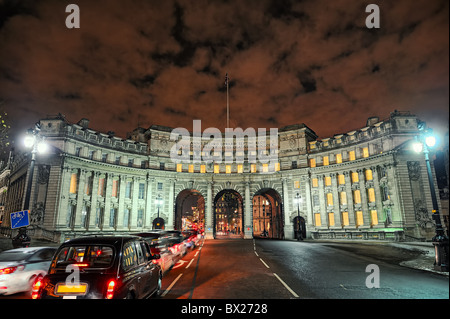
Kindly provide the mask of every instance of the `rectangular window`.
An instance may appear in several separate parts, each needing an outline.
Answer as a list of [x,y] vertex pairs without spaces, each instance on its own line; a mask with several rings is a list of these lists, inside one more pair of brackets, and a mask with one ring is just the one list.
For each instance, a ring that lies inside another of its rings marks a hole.
[[312,168],[316,167],[316,160],[312,158],[310,160],[310,167]]
[[100,196],[104,196],[105,182],[105,178],[100,178],[99,181],[98,186],[98,190],[97,194]]
[[337,164],[342,163],[342,154],[340,153],[338,154],[336,154],[336,162]]
[[378,225],[378,221],[377,210],[371,210],[370,212],[371,220],[371,224],[372,226],[377,225]]
[[91,195],[92,188],[93,182],[93,175],[89,175],[86,180],[85,189],[85,194],[87,195]]
[[363,212],[361,211],[356,211],[356,227],[362,226],[363,224]]
[[163,190],[163,183],[159,182],[157,184],[157,188],[159,191]]
[[332,193],[328,193],[326,194],[327,200],[327,205],[329,206],[333,206],[333,197]]
[[316,213],[314,214],[315,222],[315,226],[321,226],[321,218],[320,213]]
[[206,165],[201,165],[200,168],[200,173],[206,173]]
[[251,173],[256,173],[256,164],[251,164]]
[[354,190],[353,193],[354,204],[360,204],[361,202],[361,195],[360,190]]
[[331,182],[332,184],[331,179],[331,178],[330,176],[326,176],[325,179],[325,186],[331,186]]
[[145,183],[139,183],[139,188],[138,199],[144,199],[145,193]]
[[312,181],[312,187],[318,187],[318,178],[313,178]]
[[125,197],[126,198],[130,199],[131,197],[131,193],[132,183],[133,182],[129,181],[127,183],[126,181]]
[[114,197],[118,197],[118,191],[119,181],[117,180],[113,180],[112,183],[112,192],[111,196]]
[[115,229],[116,225],[116,220],[117,212],[117,208],[111,208],[110,211],[110,216],[109,225],[110,227],[114,227]]
[[78,175],[77,173],[73,173],[71,174],[70,185],[70,193],[73,194],[77,193],[77,183]]
[[124,227],[128,227],[129,223],[129,215],[130,213],[128,208],[125,208],[124,210],[123,221],[123,225]]
[[300,181],[294,181],[294,188],[296,188],[296,189],[300,188]]
[[363,157],[365,158],[369,157],[369,151],[368,147],[365,147],[362,149],[363,153]]
[[188,172],[190,173],[194,173],[194,165],[193,164],[189,164],[188,168]]
[[214,173],[218,174],[219,172],[220,174],[220,166],[218,165],[214,165]]
[[328,166],[329,164],[329,157],[328,156],[324,156],[323,159],[323,164],[324,166]]
[[343,205],[347,205],[347,197],[346,192],[340,192],[339,194],[340,200],[340,204]]
[[226,173],[229,174],[231,173],[231,165],[226,165]]
[[356,183],[359,182],[359,176],[358,172],[352,172],[351,175],[352,183]]
[[375,193],[374,188],[369,188],[368,190],[367,188],[368,196],[368,200],[370,203],[374,203],[375,201]]
[[349,217],[348,212],[342,212],[342,226],[348,226],[349,224]]
[[278,162],[276,163],[275,164],[275,172],[280,171],[280,163]]
[[330,213],[329,212],[328,217],[329,226],[335,226],[335,222],[334,213]]
[[367,181],[373,180],[373,173],[371,169],[366,169],[365,172],[365,177]]
[[356,159],[355,155],[355,151],[350,151],[349,154],[349,159],[350,161],[354,161]]
[[339,174],[338,177],[338,181],[339,185],[344,185],[345,183],[345,176],[343,174]]
[[243,165],[242,164],[238,164],[237,167],[237,173],[243,173]]
[[144,210],[142,209],[138,209],[137,214],[137,227],[143,227],[143,222]]
[[178,164],[176,164],[176,171],[178,172],[182,172],[182,164],[180,163]]

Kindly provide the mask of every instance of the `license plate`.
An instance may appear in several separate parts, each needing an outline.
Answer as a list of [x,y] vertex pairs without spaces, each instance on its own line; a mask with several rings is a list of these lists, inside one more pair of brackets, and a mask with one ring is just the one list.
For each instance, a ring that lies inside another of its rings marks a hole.
[[55,294],[62,295],[85,295],[87,291],[88,285],[87,283],[82,283],[70,285],[63,284],[59,282],[56,286],[55,290]]

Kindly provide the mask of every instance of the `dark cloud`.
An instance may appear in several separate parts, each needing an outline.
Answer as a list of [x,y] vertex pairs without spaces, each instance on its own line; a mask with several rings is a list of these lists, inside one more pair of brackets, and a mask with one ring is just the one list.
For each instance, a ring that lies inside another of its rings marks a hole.
[[202,128],[217,127],[223,130],[226,122],[226,90],[224,86],[225,72],[230,74],[230,108],[232,125],[246,127],[281,127],[296,123],[305,123],[321,137],[327,137],[363,126],[368,116],[388,117],[394,109],[409,110],[440,130],[448,130],[448,6],[447,0],[378,0],[381,12],[381,29],[367,29],[365,25],[367,3],[359,0],[313,1],[264,0],[230,1],[189,0],[185,1],[105,1],[76,0],[81,10],[81,29],[65,28],[65,3],[57,0],[35,1],[0,1],[0,98],[9,112],[12,126],[17,131],[25,129],[37,120],[50,114],[64,113],[69,121],[76,122],[83,117],[88,117],[93,128],[104,132],[111,131],[122,137],[138,125],[145,127],[154,124],[191,129],[193,119],[202,119]]

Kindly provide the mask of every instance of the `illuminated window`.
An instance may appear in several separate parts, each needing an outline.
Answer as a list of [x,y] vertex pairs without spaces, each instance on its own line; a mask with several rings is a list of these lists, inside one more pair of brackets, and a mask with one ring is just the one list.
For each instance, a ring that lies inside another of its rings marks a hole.
[[320,213],[316,213],[314,214],[315,222],[315,226],[321,226],[321,218]]
[[338,177],[338,181],[339,185],[344,185],[345,183],[345,176],[343,174],[339,174]]
[[77,191],[77,173],[73,173],[71,174],[70,185],[70,193],[75,194]]
[[377,210],[371,210],[370,212],[371,220],[371,224],[372,226],[377,225],[378,225],[378,221]]
[[251,164],[251,173],[256,173],[256,164]]
[[350,161],[354,161],[356,159],[355,155],[355,151],[350,151],[349,154],[349,159]]
[[365,176],[366,180],[373,180],[373,173],[371,169],[366,169],[365,172]]
[[98,193],[96,193],[100,196],[104,196],[105,184],[105,178],[101,178],[99,179],[98,188]]
[[324,156],[323,159],[323,164],[324,166],[328,166],[329,164],[329,157],[328,156]]
[[112,183],[112,195],[110,196],[115,197],[117,197],[118,193],[118,189],[119,181],[117,180],[113,180]]
[[329,212],[328,217],[329,226],[335,226],[335,222],[334,213],[330,213]]
[[231,173],[231,165],[226,165],[226,173],[229,174]]
[[298,181],[294,181],[294,188],[298,189],[299,187],[300,189],[300,182]]
[[268,171],[268,164],[266,163],[267,164],[263,164],[262,167],[262,171],[265,173],[269,172]]
[[340,203],[342,205],[347,205],[347,199],[346,192],[341,192],[339,193]]
[[315,159],[311,158],[313,159],[310,159],[310,167],[312,168],[316,167],[316,163]]
[[356,211],[356,227],[358,227],[362,225],[363,225],[363,212],[361,211]]
[[361,195],[360,190],[355,190],[354,189],[353,194],[354,203],[357,204],[361,203]]
[[336,162],[337,164],[342,163],[342,154],[340,153],[338,154],[336,154]]
[[332,193],[328,193],[326,194],[327,200],[327,205],[329,206],[333,206],[333,197]]
[[194,171],[194,165],[190,164],[188,167],[188,171],[189,173],[193,173]]
[[363,157],[365,158],[369,157],[369,152],[368,147],[364,147],[363,150]]
[[176,167],[176,171],[178,172],[182,172],[182,164],[180,163],[181,164],[177,164]]
[[275,171],[280,171],[280,163],[278,162],[276,163],[275,164]]
[[331,177],[330,176],[326,176],[325,179],[325,186],[331,186]]
[[318,187],[318,178],[313,178],[312,181],[312,187]]
[[358,172],[353,172],[351,173],[352,183],[356,183],[359,182],[359,176]]
[[368,194],[368,201],[371,203],[375,202],[375,193],[374,188],[370,188],[367,190]]
[[342,226],[348,226],[349,224],[349,217],[348,212],[342,212],[342,218],[341,223],[342,221]]
[[237,173],[243,173],[243,165],[242,164],[238,164],[237,169]]
[[218,165],[214,165],[214,173],[218,174],[219,172],[220,174],[220,166]]
[[200,173],[206,173],[206,165],[201,165],[200,168]]

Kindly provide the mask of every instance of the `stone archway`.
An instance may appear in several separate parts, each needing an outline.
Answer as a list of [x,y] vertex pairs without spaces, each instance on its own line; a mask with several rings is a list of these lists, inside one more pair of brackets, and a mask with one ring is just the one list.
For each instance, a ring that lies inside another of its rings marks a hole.
[[202,194],[198,191],[194,189],[184,189],[177,195],[175,203],[175,219],[174,230],[197,229],[204,232],[205,226],[205,200]]
[[214,199],[213,222],[214,237],[227,238],[244,238],[244,229],[243,198],[238,191],[230,189],[224,189],[217,194]]
[[258,238],[267,238],[284,239],[284,223],[281,197],[277,191],[271,188],[263,188],[256,192],[252,199],[253,207],[253,236]]

